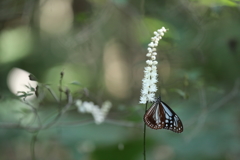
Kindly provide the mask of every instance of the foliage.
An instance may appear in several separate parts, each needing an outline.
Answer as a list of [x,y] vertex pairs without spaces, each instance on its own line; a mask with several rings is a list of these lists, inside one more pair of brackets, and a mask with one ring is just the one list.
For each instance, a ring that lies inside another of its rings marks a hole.
[[[240,147],[239,127],[240,83],[239,75],[240,67],[240,34],[239,30],[240,22],[239,1],[235,0],[226,1],[208,0],[191,0],[187,1],[181,0],[168,1],[150,0],[116,0],[112,1],[100,0],[89,1],[33,0],[1,0],[0,5],[0,105],[0,144],[1,150],[0,159],[62,159],[93,159],[97,160],[116,159],[142,159],[143,145],[143,125],[144,105],[138,104],[147,52],[147,46],[154,31],[164,26],[169,29],[157,46],[158,74],[161,81],[158,87],[163,100],[180,116],[184,126],[184,131],[180,134],[173,133],[167,130],[152,130],[147,127],[146,140],[146,147],[147,159],[197,159],[226,159],[235,160],[239,159]],[[75,100],[90,101],[96,106],[100,106],[108,99],[113,105],[104,122],[98,125],[91,114],[79,112]],[[31,73],[30,79],[38,82],[38,89],[29,82],[29,77],[23,81],[20,74],[11,79],[10,74],[13,68],[19,68]],[[24,89],[13,90],[11,85],[19,83]],[[28,99],[35,94],[38,98],[34,100]]]

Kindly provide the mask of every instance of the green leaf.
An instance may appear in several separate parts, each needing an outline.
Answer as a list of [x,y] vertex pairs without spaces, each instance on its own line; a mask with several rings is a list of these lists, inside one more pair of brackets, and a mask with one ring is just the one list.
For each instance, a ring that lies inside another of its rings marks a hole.
[[27,88],[29,89],[31,88],[27,85],[23,85]]
[[31,87],[30,86],[30,91],[35,92],[35,88]]
[[69,84],[80,86],[82,86],[82,84],[81,83],[77,81],[74,81]]
[[26,94],[26,92],[24,91],[18,91],[17,94],[22,93],[22,94]]

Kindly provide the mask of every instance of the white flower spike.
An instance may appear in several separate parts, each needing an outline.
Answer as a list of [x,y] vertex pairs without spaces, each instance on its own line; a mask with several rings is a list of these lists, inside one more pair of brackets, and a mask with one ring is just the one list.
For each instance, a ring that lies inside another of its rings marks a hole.
[[148,45],[148,53],[145,55],[150,58],[146,61],[147,67],[145,67],[144,72],[144,77],[142,81],[142,87],[141,91],[140,102],[138,103],[145,104],[148,102],[152,102],[155,101],[155,94],[157,90],[157,88],[156,83],[158,82],[157,78],[158,74],[157,73],[157,69],[156,64],[157,66],[158,62],[156,59],[157,51],[156,53],[156,48],[158,45],[159,40],[163,38],[162,37],[167,30],[166,31],[165,27],[161,27],[163,28],[159,29],[156,31],[154,33],[155,36],[151,38],[151,42]]

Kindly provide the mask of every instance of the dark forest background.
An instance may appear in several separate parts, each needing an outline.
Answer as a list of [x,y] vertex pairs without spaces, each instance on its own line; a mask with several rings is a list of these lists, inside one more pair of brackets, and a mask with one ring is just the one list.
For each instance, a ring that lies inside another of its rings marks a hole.
[[[136,160],[143,159],[143,117],[145,105],[139,105],[139,98],[142,85],[143,69],[146,65],[147,46],[156,30],[164,27],[169,29],[160,41],[157,50],[158,70],[161,81],[158,85],[158,94],[180,117],[184,126],[184,132],[179,134],[166,130],[153,130],[147,127],[147,160],[238,160],[240,155],[240,8],[240,0],[110,0],[0,0],[0,160],[10,160],[46,159],[56,160]],[[74,104],[55,122],[48,127],[36,130],[36,112],[43,126],[52,122],[59,112],[59,107],[64,107],[69,101],[68,93],[71,93],[73,100],[91,101],[100,106],[104,101],[109,100],[113,104],[103,124],[95,124],[91,114],[80,113]],[[30,83],[28,77],[29,73],[34,75],[43,88],[44,98],[32,108],[21,101],[14,93],[21,91],[21,97],[28,96],[26,89],[34,91],[35,88],[28,88]],[[63,96],[59,104],[47,89],[48,86],[58,96]],[[64,75],[61,80],[61,71]]]

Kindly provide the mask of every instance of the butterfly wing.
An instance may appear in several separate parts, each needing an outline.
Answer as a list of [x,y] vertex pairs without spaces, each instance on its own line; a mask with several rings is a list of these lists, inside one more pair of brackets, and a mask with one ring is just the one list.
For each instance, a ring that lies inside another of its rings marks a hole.
[[147,111],[144,116],[144,120],[147,126],[148,126],[153,129],[162,129],[162,128],[170,130],[177,133],[181,133],[183,131],[183,127],[182,123],[180,119],[174,111],[165,103],[161,101],[156,101]]
[[162,118],[161,116],[161,112],[163,112],[161,108],[159,107],[159,103],[155,102],[148,110],[145,114],[144,116],[144,120],[147,126],[148,126],[153,129],[162,129],[164,126],[163,116]]
[[181,133],[183,130],[183,125],[180,119],[176,113],[165,103],[162,101],[161,100],[161,105],[163,109],[164,113],[163,115],[165,116],[164,121],[165,119],[164,127],[162,128],[170,130],[177,133]]

